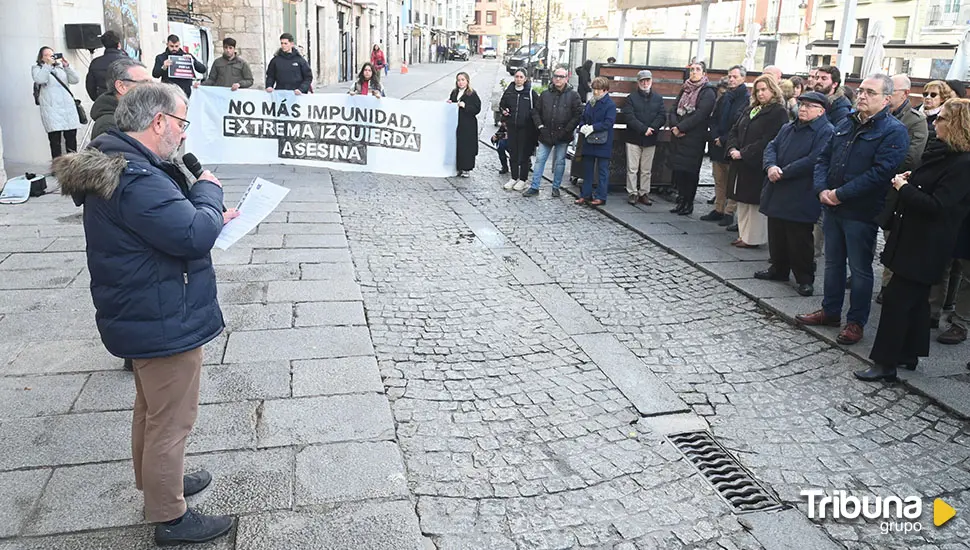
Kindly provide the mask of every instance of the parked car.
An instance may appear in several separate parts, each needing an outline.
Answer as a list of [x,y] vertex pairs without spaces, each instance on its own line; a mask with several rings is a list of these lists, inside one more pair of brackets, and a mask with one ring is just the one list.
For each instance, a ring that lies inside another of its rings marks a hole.
[[469,59],[470,53],[467,45],[463,44],[459,44],[449,49],[449,60],[457,60],[466,61]]
[[520,68],[525,68],[530,76],[535,76],[542,67],[546,56],[547,50],[544,44],[532,44],[521,47],[509,57],[506,66],[506,70],[510,75],[514,75],[515,71]]
[[482,54],[483,59],[487,58],[496,59],[497,57],[497,50],[493,47],[484,47]]

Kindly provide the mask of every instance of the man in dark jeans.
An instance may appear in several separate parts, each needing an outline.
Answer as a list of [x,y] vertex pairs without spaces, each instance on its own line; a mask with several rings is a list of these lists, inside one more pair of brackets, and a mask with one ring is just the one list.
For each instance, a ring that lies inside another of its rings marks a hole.
[[189,56],[192,61],[194,71],[203,74],[206,72],[206,66],[191,54],[183,50],[180,43],[180,38],[176,35],[172,34],[167,37],[167,44],[166,51],[156,56],[155,63],[152,73],[153,78],[160,78],[163,83],[174,84],[181,88],[187,97],[190,97],[194,78],[170,78],[168,72],[172,63],[170,56],[176,55],[183,56]]
[[535,109],[531,113],[532,119],[539,133],[539,141],[531,187],[523,192],[523,196],[530,197],[538,195],[545,166],[550,154],[553,155],[553,174],[552,197],[559,197],[561,184],[564,174],[567,149],[582,114],[583,105],[578,94],[567,82],[568,74],[566,67],[559,67],[554,71],[552,84],[540,97]]
[[887,192],[896,169],[905,159],[909,145],[907,128],[892,115],[889,101],[893,91],[893,79],[883,74],[875,74],[863,81],[859,88],[858,108],[836,126],[835,134],[821,154],[814,170],[814,190],[824,208],[825,260],[824,294],[821,310],[796,316],[796,320],[805,325],[840,326],[846,280],[846,260],[851,271],[850,304],[846,323],[836,340],[843,345],[855,344],[863,338],[863,329],[869,318],[873,289],[873,261],[878,227],[875,220],[883,208]]

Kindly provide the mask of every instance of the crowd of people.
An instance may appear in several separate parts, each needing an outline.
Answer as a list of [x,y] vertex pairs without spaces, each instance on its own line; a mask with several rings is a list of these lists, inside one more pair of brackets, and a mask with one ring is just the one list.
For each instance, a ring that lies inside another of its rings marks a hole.
[[[753,273],[756,279],[788,282],[793,276],[798,294],[813,296],[817,259],[824,249],[824,284],[820,310],[795,316],[802,325],[840,326],[837,342],[849,346],[862,340],[870,314],[874,288],[873,264],[880,226],[887,240],[880,259],[885,267],[876,302],[884,306],[870,356],[875,366],[855,373],[858,378],[869,381],[896,379],[897,368],[913,369],[929,351],[930,328],[939,328],[946,304],[952,304],[947,327],[936,339],[947,345],[966,340],[969,284],[960,285],[966,257],[970,257],[970,181],[960,175],[970,161],[970,101],[961,82],[934,80],[924,86],[922,104],[916,109],[910,102],[912,83],[907,75],[872,74],[854,90],[844,85],[838,68],[829,65],[813,69],[806,78],[783,79],[778,68],[767,66],[748,89],[744,67],[732,66],[721,83],[709,82],[703,62],[693,62],[668,119],[672,135],[670,155],[678,198],[673,213],[688,215],[692,212],[703,154],[711,156],[715,193],[712,210],[699,219],[720,224],[739,235],[731,244],[742,249],[768,245],[770,267]],[[637,115],[634,101],[627,101],[628,121],[638,135],[645,118]],[[845,288],[849,288],[849,306],[843,323]]]

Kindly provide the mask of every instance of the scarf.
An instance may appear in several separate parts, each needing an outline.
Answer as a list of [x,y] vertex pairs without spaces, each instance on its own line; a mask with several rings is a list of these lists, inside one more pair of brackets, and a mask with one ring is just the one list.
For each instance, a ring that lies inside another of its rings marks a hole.
[[696,108],[696,104],[699,93],[709,82],[708,76],[704,76],[700,81],[696,82],[688,80],[683,85],[681,97],[677,106],[677,112],[678,116],[683,116],[692,113]]
[[942,106],[932,109],[924,109],[924,115],[928,116],[937,115],[942,110]]

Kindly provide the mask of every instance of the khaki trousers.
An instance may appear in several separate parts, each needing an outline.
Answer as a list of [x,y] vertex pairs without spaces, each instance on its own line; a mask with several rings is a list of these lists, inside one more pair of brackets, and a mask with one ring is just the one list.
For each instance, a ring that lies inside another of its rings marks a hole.
[[655,146],[644,147],[634,144],[626,143],[627,169],[627,183],[626,188],[628,194],[642,196],[649,194],[651,182],[651,172],[655,154]]
[[715,211],[724,214],[734,214],[737,208],[736,201],[727,199],[727,191],[729,176],[730,163],[722,162],[712,161],[712,171],[715,184],[715,200],[714,207]]
[[184,455],[186,439],[192,429],[197,416],[203,351],[201,347],[190,351],[167,357],[133,360],[136,389],[132,428],[132,450],[136,487],[144,493],[144,511],[146,521],[156,523],[175,519],[185,514],[186,506],[183,496]]

